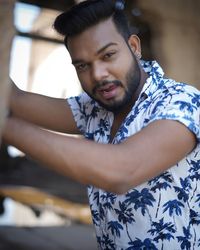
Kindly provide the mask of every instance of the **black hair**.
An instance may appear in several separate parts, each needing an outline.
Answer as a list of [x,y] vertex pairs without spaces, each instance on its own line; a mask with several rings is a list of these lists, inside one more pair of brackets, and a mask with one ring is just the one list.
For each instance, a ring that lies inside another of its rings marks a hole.
[[57,32],[64,36],[64,42],[67,48],[67,41],[68,37],[71,37],[81,33],[90,27],[97,24],[102,21],[112,17],[112,19],[119,33],[123,36],[127,42],[131,34],[128,22],[125,15],[123,11],[124,1],[116,0],[118,1],[110,0],[88,0],[73,6],[70,10],[61,14],[55,19],[54,26]]

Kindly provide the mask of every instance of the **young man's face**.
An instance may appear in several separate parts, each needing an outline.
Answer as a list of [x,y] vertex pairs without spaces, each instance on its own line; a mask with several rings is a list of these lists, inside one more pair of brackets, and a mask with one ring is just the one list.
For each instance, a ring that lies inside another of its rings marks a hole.
[[[139,48],[138,40],[133,37],[129,39],[130,47],[129,47],[124,39],[117,30],[111,19],[107,19],[79,34],[68,39],[68,49],[83,89],[87,94],[98,102],[102,106],[111,111],[116,112],[128,105],[130,105],[135,97],[140,83],[140,70],[139,65],[133,53]],[[136,39],[133,41],[130,39]]]

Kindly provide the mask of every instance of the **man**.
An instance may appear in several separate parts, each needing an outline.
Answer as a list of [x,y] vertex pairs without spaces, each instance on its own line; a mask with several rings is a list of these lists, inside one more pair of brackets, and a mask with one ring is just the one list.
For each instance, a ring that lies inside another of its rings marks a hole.
[[[130,33],[122,10],[110,0],[96,0],[86,1],[72,8],[69,12],[61,14],[55,21],[55,29],[65,36],[64,41],[71,57],[84,91],[80,96],[62,100],[24,92],[14,87],[11,98],[11,108],[13,115],[7,122],[4,133],[4,139],[39,161],[48,166],[75,180],[88,185],[88,193],[90,205],[97,236],[98,245],[100,249],[164,249],[168,247],[172,249],[198,249],[200,242],[200,230],[198,225],[200,221],[199,207],[200,203],[200,177],[199,173],[200,163],[200,92],[192,87],[163,77],[162,68],[155,62],[145,62],[140,60],[141,54],[140,42],[137,36]],[[50,132],[49,130],[74,134],[83,134],[86,139],[79,139]]]

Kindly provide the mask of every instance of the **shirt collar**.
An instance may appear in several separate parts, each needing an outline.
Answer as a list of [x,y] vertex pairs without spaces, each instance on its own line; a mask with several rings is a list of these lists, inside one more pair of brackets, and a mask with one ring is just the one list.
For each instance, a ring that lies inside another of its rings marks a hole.
[[146,81],[141,92],[141,95],[150,96],[162,85],[163,85],[163,81],[160,80],[164,77],[164,73],[162,69],[159,64],[155,61],[147,61],[141,60],[140,62],[144,70],[149,76]]

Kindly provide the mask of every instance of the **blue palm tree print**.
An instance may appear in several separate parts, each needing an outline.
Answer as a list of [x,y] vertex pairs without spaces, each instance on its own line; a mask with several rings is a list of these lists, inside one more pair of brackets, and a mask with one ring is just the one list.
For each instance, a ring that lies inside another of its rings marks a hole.
[[[122,123],[111,144],[120,144],[150,124],[159,120],[169,120],[181,123],[195,135],[197,143],[196,148],[178,162],[156,177],[152,178],[138,186],[134,186],[127,192],[121,195],[110,193],[93,186],[88,186],[88,195],[99,248],[105,250],[109,249],[122,250],[129,250],[134,249],[141,250],[170,249],[174,250],[185,249],[195,250],[200,249],[200,133],[200,91],[191,86],[164,77],[164,73],[160,66],[155,62],[149,62],[141,61],[142,66],[149,76],[144,85],[140,95],[127,116]],[[96,101],[91,99],[85,92],[79,96],[67,100],[72,110],[77,126],[86,138],[101,143],[106,144],[110,143],[110,133],[114,119],[114,114],[100,106]],[[96,167],[101,168],[97,160]],[[105,157],[101,155],[98,157]]]
[[117,235],[115,236],[120,237],[121,233],[120,234],[120,230],[123,230],[123,226],[117,221],[112,221],[108,222],[108,230],[111,230],[112,235]]
[[97,210],[91,208],[91,212],[94,225],[99,225],[100,217],[99,219],[99,214]]
[[[172,177],[168,172],[166,172],[154,178],[147,183],[151,186],[151,191],[155,192],[154,193],[158,190],[162,191],[163,190],[168,190],[166,189],[171,188],[171,183],[173,182]],[[163,192],[159,192],[159,196],[157,208],[156,213],[156,218],[158,217],[158,213],[160,208],[161,197],[161,193]]]
[[99,238],[99,236],[97,240],[98,242],[101,247],[101,249],[111,250],[115,250],[115,245],[113,241],[114,240],[111,240],[108,234],[106,236],[105,234],[101,237],[103,238]]
[[200,223],[200,213],[193,211],[195,210],[190,209],[190,215],[191,219],[190,224],[195,225],[199,225]]
[[152,222],[152,228],[147,232],[150,232],[154,237],[154,241],[156,242],[161,241],[162,243],[162,250],[164,246],[164,240],[171,241],[169,240],[174,239],[173,233],[176,231],[173,224],[168,222],[164,223],[164,218],[163,218],[158,221],[160,222]]
[[99,107],[95,106],[93,107],[95,108],[93,108],[91,113],[90,114],[91,117],[93,118],[97,117],[100,110],[99,111]]
[[181,242],[180,246],[182,250],[190,250],[191,248],[191,244],[190,240],[191,236],[189,228],[187,228],[183,227],[183,232],[184,236],[177,236],[178,242]]
[[193,107],[195,108],[199,108],[200,106],[200,102],[199,95],[195,93],[191,93],[193,94],[188,94],[190,95],[192,99],[191,98],[191,102],[194,106]]
[[104,208],[108,208],[109,210],[113,208],[113,204],[115,203],[116,198],[117,198],[115,194],[111,193],[108,193],[101,195],[101,198],[103,202]]
[[[193,239],[194,237],[193,243],[194,241],[193,245],[193,249],[195,249],[195,245],[197,245],[197,238],[198,230],[195,229],[198,228],[197,229],[199,228],[200,220],[200,213],[195,211],[191,209],[190,210],[190,218],[191,218],[189,226],[189,230],[194,230],[192,231],[194,232],[189,234],[194,236]],[[195,227],[196,224],[197,227]]]
[[156,248],[155,244],[153,244],[151,239],[148,238],[143,241],[137,238],[136,239],[134,242],[130,242],[129,245],[131,246],[126,249],[127,250],[142,250],[140,249],[145,250],[158,250],[158,248]]
[[124,224],[130,223],[130,224],[134,222],[135,221],[133,217],[134,217],[132,208],[129,208],[125,202],[121,203],[123,202],[119,202],[119,209],[115,209],[115,211],[118,216],[118,220]]
[[130,204],[134,204],[134,209],[136,210],[141,209],[141,212],[144,217],[145,214],[148,210],[148,206],[152,206],[153,208],[153,203],[155,202],[155,198],[153,196],[146,187],[140,192],[138,190],[134,190],[128,193],[126,196],[125,202],[129,205]]
[[191,177],[192,180],[196,180],[199,181],[200,179],[200,174],[199,170],[200,164],[200,160],[195,161],[191,160],[191,169],[188,171],[190,172],[192,176]]
[[170,200],[164,204],[163,207],[165,207],[163,211],[164,212],[166,212],[168,209],[169,213],[169,216],[171,216],[175,214],[178,216],[182,214],[181,206],[182,208],[184,207],[183,203],[179,202],[181,201],[175,200]]
[[195,197],[197,197],[196,202],[196,204],[197,202],[200,208],[200,194],[196,194],[198,195]]
[[185,101],[176,101],[174,104],[179,106],[179,109],[183,111],[185,110],[189,112],[189,113],[193,113],[193,109],[197,107],[195,106],[194,106],[189,103]]
[[121,222],[126,226],[126,230],[128,238],[129,238],[130,242],[132,242],[132,239],[129,233],[128,228],[128,224],[130,224],[134,223],[135,220],[134,217],[132,208],[129,208],[124,201],[123,203],[119,202],[119,203],[119,209],[115,209],[116,214],[118,217],[119,222]]
[[183,201],[184,202],[188,202],[189,196],[188,192],[191,188],[191,186],[188,178],[182,179],[181,177],[180,180],[181,187],[174,186],[174,188],[175,192],[179,195],[178,196],[177,195],[178,199]]
[[100,136],[98,137],[106,136],[108,137],[107,133],[105,133],[109,131],[109,126],[110,126],[109,122],[102,119],[100,119],[99,123],[98,128],[94,133],[94,134]]

